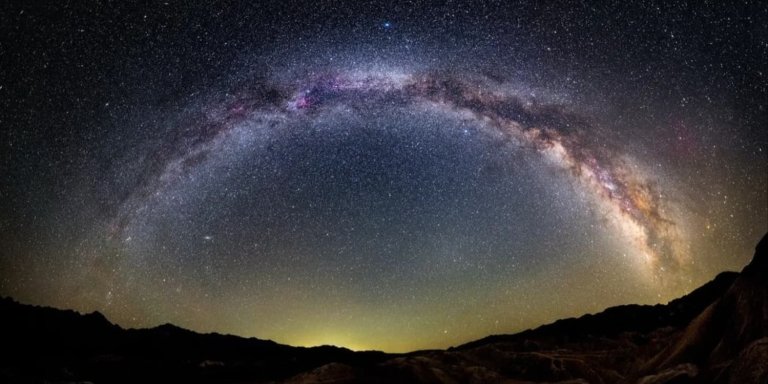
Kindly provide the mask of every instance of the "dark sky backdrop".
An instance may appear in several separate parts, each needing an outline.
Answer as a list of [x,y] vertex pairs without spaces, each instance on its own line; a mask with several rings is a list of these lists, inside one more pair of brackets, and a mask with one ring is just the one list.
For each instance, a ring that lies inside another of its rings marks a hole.
[[731,2],[509,2],[420,1],[406,2],[172,2],[50,2],[47,6],[11,0],[0,5],[0,294],[30,303],[104,313],[123,327],[144,327],[169,322],[193,329],[267,338],[295,345],[335,344],[358,349],[397,351],[450,346],[493,333],[507,333],[618,304],[666,302],[702,284],[722,270],[739,270],[750,258],[754,244],[768,228],[767,7],[759,1]]

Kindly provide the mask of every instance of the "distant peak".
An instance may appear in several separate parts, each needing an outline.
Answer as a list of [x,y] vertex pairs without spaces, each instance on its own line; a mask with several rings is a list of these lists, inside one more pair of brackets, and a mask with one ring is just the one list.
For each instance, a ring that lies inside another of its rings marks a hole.
[[164,330],[183,330],[183,328],[182,328],[170,323],[165,323],[155,327],[155,329]]
[[100,312],[98,311],[94,311],[86,315],[87,316],[91,318],[95,318],[100,319],[107,320],[106,316]]

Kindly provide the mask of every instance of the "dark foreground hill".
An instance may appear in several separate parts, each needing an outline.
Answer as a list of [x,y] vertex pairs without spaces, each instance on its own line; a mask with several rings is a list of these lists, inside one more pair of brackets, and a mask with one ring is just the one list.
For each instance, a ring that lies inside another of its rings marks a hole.
[[357,352],[335,347],[297,348],[266,341],[214,334],[200,334],[169,325],[139,330],[125,330],[111,323],[99,313],[81,315],[75,312],[19,304],[10,299],[0,299],[0,383],[145,383],[149,382],[190,383],[250,383],[273,382],[306,383],[553,383],[768,383],[768,238],[767,234],[757,246],[754,259],[741,273],[726,272],[689,294],[668,304],[651,306],[629,305],[610,308],[598,314],[563,320],[518,334],[492,336],[444,351],[424,351],[398,355],[375,352]]

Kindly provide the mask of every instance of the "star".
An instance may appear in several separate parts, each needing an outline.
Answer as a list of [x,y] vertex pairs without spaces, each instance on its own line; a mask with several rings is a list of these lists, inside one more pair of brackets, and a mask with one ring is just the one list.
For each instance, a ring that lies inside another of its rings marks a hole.
[[43,305],[100,312],[126,328],[175,323],[197,330],[257,337],[295,345],[332,344],[401,352],[455,345],[490,334],[509,333],[627,303],[655,304],[677,298],[723,271],[741,266],[768,224],[764,73],[753,26],[766,24],[752,4],[716,4],[664,7],[663,12],[641,5],[623,5],[610,12],[627,16],[618,24],[603,9],[578,2],[541,11],[509,1],[487,6],[467,1],[399,6],[375,2],[341,1],[319,7],[309,2],[240,3],[212,8],[190,2],[177,6],[138,7],[130,3],[85,14],[67,1],[43,10],[12,5],[0,17],[9,32],[0,91],[0,244],[0,294]]

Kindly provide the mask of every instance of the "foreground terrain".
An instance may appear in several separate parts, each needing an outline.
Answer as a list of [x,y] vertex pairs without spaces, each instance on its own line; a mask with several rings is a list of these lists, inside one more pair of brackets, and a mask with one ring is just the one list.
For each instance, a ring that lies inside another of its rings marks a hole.
[[70,311],[24,305],[7,298],[0,300],[0,383],[87,382],[101,383],[158,382],[241,383],[283,382],[292,383],[401,383],[526,383],[549,382],[580,383],[768,383],[768,238],[767,234],[758,245],[752,262],[739,273],[725,272],[689,294],[665,305],[629,305],[610,308],[598,314],[563,320],[518,334],[492,336],[447,350],[392,354],[377,352],[357,352],[335,347],[300,348],[281,345],[270,341],[215,334],[199,334],[169,324],[150,329],[122,329],[97,312],[85,315]]

